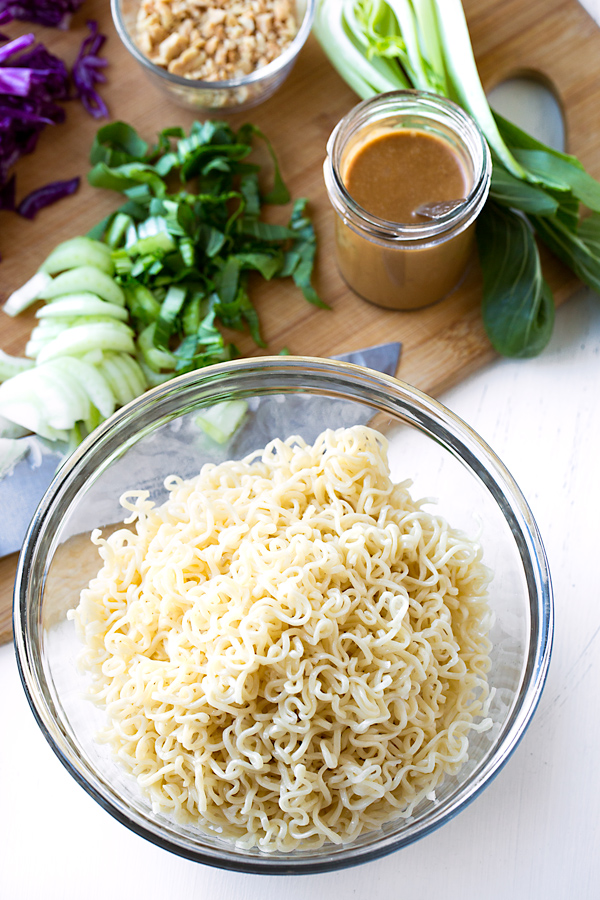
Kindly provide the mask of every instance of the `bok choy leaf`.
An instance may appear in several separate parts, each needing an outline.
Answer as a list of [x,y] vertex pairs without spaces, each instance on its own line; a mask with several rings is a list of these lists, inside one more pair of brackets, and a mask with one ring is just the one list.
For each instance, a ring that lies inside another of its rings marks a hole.
[[528,357],[536,355],[547,343],[551,334],[554,320],[554,306],[550,289],[543,277],[532,229],[524,216],[489,202],[480,215],[477,225],[477,238],[484,283],[484,295],[482,309],[484,326],[494,348],[503,355],[513,357]]

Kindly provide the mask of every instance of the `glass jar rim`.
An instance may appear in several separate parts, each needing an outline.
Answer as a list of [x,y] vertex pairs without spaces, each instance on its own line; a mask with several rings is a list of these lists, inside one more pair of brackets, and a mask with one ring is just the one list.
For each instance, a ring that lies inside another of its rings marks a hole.
[[[336,211],[353,230],[365,231],[376,240],[423,242],[445,238],[465,230],[477,217],[487,198],[491,176],[491,157],[487,142],[477,122],[456,103],[442,96],[428,92],[407,89],[383,93],[367,99],[358,104],[338,122],[327,143],[327,154],[324,164],[324,177],[330,200]],[[369,122],[374,112],[378,114],[375,123],[396,114],[418,114],[446,126],[458,137],[473,163],[473,183],[465,201],[438,219],[417,223],[396,223],[368,212],[352,198],[342,180],[339,164],[342,152],[349,138]]]

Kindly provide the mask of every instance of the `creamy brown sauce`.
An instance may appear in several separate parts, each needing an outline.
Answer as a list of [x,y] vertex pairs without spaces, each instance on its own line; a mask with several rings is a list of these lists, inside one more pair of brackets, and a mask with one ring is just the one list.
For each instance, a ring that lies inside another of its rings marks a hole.
[[426,203],[462,199],[466,197],[470,188],[469,180],[458,156],[448,142],[428,132],[410,129],[403,129],[377,135],[360,146],[348,161],[343,177],[346,189],[355,202],[371,214],[395,223],[406,224],[424,221],[424,217],[414,214],[417,208]]

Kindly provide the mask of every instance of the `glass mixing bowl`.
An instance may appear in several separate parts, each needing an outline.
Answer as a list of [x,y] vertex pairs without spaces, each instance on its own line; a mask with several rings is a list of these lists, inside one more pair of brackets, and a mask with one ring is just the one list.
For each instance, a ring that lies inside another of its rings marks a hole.
[[288,77],[311,30],[315,13],[316,0],[296,0],[295,5],[298,30],[291,44],[277,57],[267,64],[243,76],[223,81],[207,81],[190,79],[173,74],[161,66],[155,64],[148,59],[138,45],[136,37],[136,20],[141,0],[111,0],[111,10],[116,30],[125,47],[142,68],[152,83],[166,94],[176,105],[190,109],[199,114],[228,113],[241,112],[257,105],[270,97]]
[[[324,871],[360,863],[404,847],[450,820],[490,782],[514,750],[536,708],[548,668],[552,630],[552,597],[547,561],[536,525],[520,491],[498,458],[466,424],[431,398],[393,378],[351,364],[307,358],[279,357],[238,360],[184,375],[140,397],[102,424],[63,465],[42,501],[31,524],[20,559],[15,590],[15,642],[24,686],[37,721],[59,759],[89,794],[119,821],[158,845],[191,860],[244,872],[296,874]],[[75,660],[83,647],[66,612],[78,603],[79,591],[100,568],[96,549],[89,541],[90,530],[124,520],[118,497],[125,489],[145,488],[158,503],[167,498],[162,480],[170,474],[192,477],[204,463],[240,458],[271,440],[297,434],[312,442],[323,429],[368,423],[388,437],[391,474],[395,481],[413,479],[412,496],[436,498],[435,509],[454,527],[480,536],[485,562],[494,572],[489,599],[495,616],[489,682],[495,691],[490,711],[494,727],[470,738],[469,759],[455,776],[447,776],[431,800],[422,801],[408,820],[399,819],[346,845],[324,844],[320,849],[267,854],[245,849],[154,812],[132,776],[125,773],[95,737],[105,716],[85,697],[86,677],[78,672]],[[231,398],[248,401],[248,414],[227,443],[217,444],[196,425],[199,410]]]

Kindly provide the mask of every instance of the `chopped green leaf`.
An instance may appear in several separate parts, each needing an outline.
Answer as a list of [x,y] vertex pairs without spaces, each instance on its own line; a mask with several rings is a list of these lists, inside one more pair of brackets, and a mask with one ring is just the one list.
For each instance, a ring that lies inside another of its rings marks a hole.
[[284,241],[289,238],[296,238],[295,234],[290,228],[280,225],[260,221],[248,220],[242,220],[239,229],[242,234],[264,242],[275,241]]
[[144,159],[148,151],[148,144],[141,139],[133,127],[123,122],[118,121],[100,128],[95,137],[90,156],[90,162],[94,165],[101,162],[113,167]]
[[283,259],[283,254],[279,251],[274,251],[270,253],[264,252],[237,253],[236,257],[242,267],[259,271],[262,276],[265,280],[269,280],[281,271]]
[[305,214],[306,198],[301,198],[295,201],[290,223],[290,227],[297,236],[291,250],[296,256],[296,261],[291,273],[295,283],[301,289],[306,300],[314,305],[324,308],[329,308],[320,298],[311,283],[311,279],[316,251],[316,238],[312,224]]
[[290,195],[288,189],[282,179],[276,155],[273,148],[272,144],[260,129],[250,124],[245,124],[240,131],[240,135],[250,143],[253,134],[257,136],[264,141],[273,163],[274,171],[274,181],[272,189],[263,197],[265,203],[281,205],[290,201]]
[[[309,301],[323,306],[311,283],[316,244],[313,227],[305,212],[306,200],[294,206],[289,225],[262,221],[262,203],[283,203],[289,199],[272,146],[262,132],[253,125],[245,125],[236,132],[226,122],[210,121],[193,123],[187,136],[181,129],[164,129],[151,151],[129,126],[102,128],[94,145],[90,183],[123,193],[128,199],[114,215],[105,219],[93,233],[110,244],[117,281],[124,287],[132,320],[142,331],[137,341],[145,374],[152,383],[165,370],[185,371],[229,357],[236,351],[225,343],[218,325],[249,332],[257,344],[263,347],[258,314],[248,293],[248,272],[255,271],[266,280],[290,275]],[[265,142],[273,164],[273,187],[261,199],[258,166],[248,160],[255,137]]]
[[125,164],[116,168],[111,168],[104,161],[95,165],[88,175],[88,180],[91,185],[116,191],[125,192],[142,184],[148,185],[153,191],[156,196],[164,196],[166,192],[166,185],[162,178],[151,165],[140,163]]

